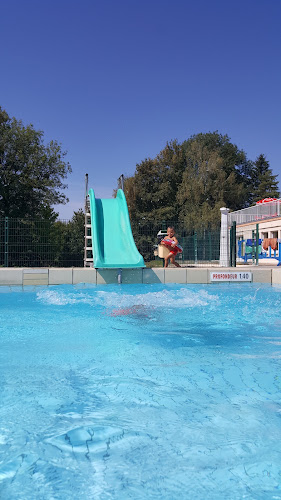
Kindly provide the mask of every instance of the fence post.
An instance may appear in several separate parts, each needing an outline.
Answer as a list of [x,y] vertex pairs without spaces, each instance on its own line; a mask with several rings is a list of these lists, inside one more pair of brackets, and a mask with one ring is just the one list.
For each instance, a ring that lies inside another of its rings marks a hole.
[[255,232],[256,231],[252,230],[252,264],[255,264],[255,241],[254,243],[255,237]]
[[209,260],[211,263],[212,257],[212,244],[211,237],[211,233],[209,230],[208,234],[209,250]]
[[229,262],[230,267],[233,267],[233,226],[231,226],[230,229],[230,264]]
[[7,267],[8,267],[8,253],[9,249],[8,245],[9,233],[9,222],[8,217],[5,217],[5,247],[4,262],[4,266]]
[[258,265],[259,259],[259,224],[256,224],[256,263],[254,264]]
[[194,232],[194,256],[195,264],[197,264],[198,259],[197,244],[197,232]]
[[88,203],[88,175],[86,172],[85,177],[85,205],[84,210],[85,208],[84,225],[84,267],[88,266],[87,265],[87,242],[88,230],[87,225],[88,219],[87,214],[89,210]]
[[[165,231],[167,230],[167,228],[166,221],[164,220],[162,220],[161,225],[162,225],[162,229],[160,230]],[[164,268],[165,264],[165,260],[163,259],[162,259],[162,265]]]
[[236,267],[236,258],[237,252],[236,235],[236,221],[233,221],[233,236],[232,234],[233,240],[233,250],[232,263],[233,267]]
[[227,267],[229,264],[229,244],[228,223],[228,217],[229,209],[224,207],[222,207],[221,209],[220,207],[221,215],[221,220],[220,241],[220,266],[223,267]]

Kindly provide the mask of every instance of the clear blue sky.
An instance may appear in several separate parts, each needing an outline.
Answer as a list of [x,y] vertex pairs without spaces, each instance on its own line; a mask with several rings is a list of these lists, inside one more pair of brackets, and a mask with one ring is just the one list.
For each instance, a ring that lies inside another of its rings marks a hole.
[[2,0],[0,8],[1,25],[0,34],[0,104],[9,114],[44,131],[46,141],[57,139],[68,152],[67,158],[74,170],[68,179],[69,204],[59,209],[61,217],[70,218],[74,210],[83,206],[84,192],[84,174],[88,172],[91,186],[99,197],[110,197],[120,174],[133,174],[137,163],[148,157],[153,157],[171,140],[177,138],[180,142],[197,133],[217,130],[229,136],[253,161],[261,153],[265,154],[274,173],[281,174],[281,0],[137,0]]

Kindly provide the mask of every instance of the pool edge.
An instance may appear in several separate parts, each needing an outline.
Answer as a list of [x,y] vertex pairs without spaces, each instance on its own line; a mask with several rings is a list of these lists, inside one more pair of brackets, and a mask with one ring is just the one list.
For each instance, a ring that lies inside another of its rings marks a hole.
[[[252,283],[281,284],[281,268],[277,267],[270,267],[240,266],[237,268],[194,267],[174,268],[167,268],[123,269],[122,276],[122,284],[150,284],[161,283],[166,284],[170,283],[179,284],[206,284],[211,283],[210,276],[210,272],[227,273],[232,273],[238,270],[252,271]],[[98,270],[91,268],[0,268],[0,285],[22,285],[22,286],[71,284],[88,283],[99,285],[118,283],[118,269],[110,269]]]

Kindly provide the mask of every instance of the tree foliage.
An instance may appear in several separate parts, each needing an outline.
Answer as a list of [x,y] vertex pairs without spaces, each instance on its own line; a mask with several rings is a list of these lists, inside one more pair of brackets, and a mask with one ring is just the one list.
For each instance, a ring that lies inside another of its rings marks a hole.
[[[84,252],[84,242],[85,244],[84,235],[85,235],[84,228],[85,215],[82,209],[78,209],[80,210],[74,212],[72,219],[66,224],[64,224],[64,231],[63,246],[61,251],[60,258],[63,262],[68,262],[67,266],[74,266],[81,261],[83,264]],[[63,224],[58,221],[56,224]]]
[[48,145],[43,145],[43,131],[36,131],[32,125],[24,126],[21,121],[9,117],[7,113],[0,107],[0,217],[8,216],[13,218],[24,217],[45,219],[53,216],[54,212],[51,207],[55,204],[65,203],[68,201],[63,191],[67,186],[63,183],[71,169],[70,164],[64,160],[66,152],[62,151],[61,146],[57,141],[51,141]]
[[232,144],[227,136],[215,133],[199,134],[192,137],[183,143],[186,159],[185,169],[179,186],[177,195],[180,205],[179,217],[184,221],[187,228],[215,227],[220,221],[220,207],[226,206],[233,211],[246,206],[251,195],[251,174],[253,166],[252,162],[248,160],[244,152],[239,150],[236,145]]
[[268,197],[279,198],[280,194],[278,187],[277,175],[273,175],[272,171],[268,162],[263,154],[260,154],[257,158],[254,164],[253,175],[253,201],[255,202]]
[[216,131],[192,136],[181,144],[175,140],[168,143],[164,149],[154,158],[147,158],[136,166],[136,170],[133,176],[125,178],[125,191],[132,223],[135,235],[139,234],[140,226],[159,224],[163,220],[172,221],[178,224],[182,223],[187,230],[197,230],[217,227],[220,222],[220,207],[225,206],[233,210],[241,209],[249,206],[258,199],[268,196],[279,196],[277,185],[277,176],[273,175],[268,163],[262,155],[254,162],[247,158],[246,153],[231,142],[229,137]]

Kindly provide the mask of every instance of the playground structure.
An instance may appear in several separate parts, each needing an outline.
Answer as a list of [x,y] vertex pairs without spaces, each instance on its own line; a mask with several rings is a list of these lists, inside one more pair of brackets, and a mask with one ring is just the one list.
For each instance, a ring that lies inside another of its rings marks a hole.
[[259,239],[257,240],[253,238],[245,240],[241,239],[237,240],[238,247],[237,258],[246,263],[249,261],[255,262],[260,260],[267,259],[274,259],[278,261],[277,267],[281,265],[281,253],[278,249],[278,247],[281,242],[277,240],[277,247],[273,248],[269,245],[266,251],[264,247],[265,240]]
[[85,220],[85,244],[84,267],[105,268],[141,268],[145,267],[143,258],[138,251],[135,244],[131,228],[126,198],[122,189],[118,189],[116,198],[112,199],[96,199],[93,189],[88,190],[88,177],[86,173]]

